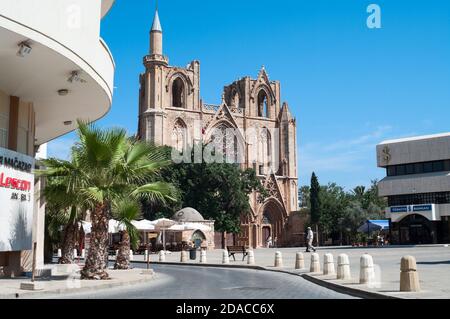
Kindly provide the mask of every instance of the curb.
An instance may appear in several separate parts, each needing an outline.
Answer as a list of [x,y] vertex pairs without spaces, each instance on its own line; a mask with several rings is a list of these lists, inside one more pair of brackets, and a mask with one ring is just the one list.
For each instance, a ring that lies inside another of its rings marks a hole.
[[[308,281],[328,289],[341,293],[349,295],[354,297],[366,299],[403,299],[403,298],[391,296],[375,292],[367,291],[355,288],[348,287],[337,284],[320,279],[307,274],[295,273],[287,270],[264,267],[265,266],[247,265],[236,265],[224,264],[192,263],[170,262],[156,262],[154,261],[149,264],[165,265],[184,266],[211,267],[214,268],[220,268],[249,269],[283,273],[300,277]],[[133,261],[134,263],[141,264],[146,264],[146,261]]]
[[313,283],[332,290],[337,291],[335,292],[346,294],[355,297],[366,299],[404,299],[402,298],[396,297],[383,294],[375,292],[371,292],[355,288],[348,287],[337,284],[323,280],[317,278],[307,274],[302,274],[301,277]]
[[155,274],[151,275],[142,275],[145,277],[134,280],[121,282],[113,282],[111,283],[88,287],[74,288],[62,288],[50,290],[45,290],[29,292],[21,293],[13,293],[0,295],[0,299],[28,299],[29,297],[51,295],[55,294],[76,293],[85,292],[98,290],[119,287],[128,286],[136,284],[145,282],[149,282],[155,279]]
[[[263,270],[267,270],[266,268],[262,266],[252,265],[243,265],[221,264],[199,263],[192,263],[170,262],[165,262],[153,261],[149,263],[150,267],[152,264],[157,265],[163,265],[184,266],[194,266],[201,267],[222,268],[239,268],[244,269]],[[133,261],[130,263],[143,264],[147,264],[147,262],[145,261]]]

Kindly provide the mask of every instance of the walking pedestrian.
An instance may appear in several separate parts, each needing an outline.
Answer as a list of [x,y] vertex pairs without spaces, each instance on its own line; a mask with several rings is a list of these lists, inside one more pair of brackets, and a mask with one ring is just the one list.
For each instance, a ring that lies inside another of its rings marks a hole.
[[271,248],[272,244],[272,237],[269,235],[266,241],[266,244],[267,248]]
[[309,228],[308,226],[307,231],[307,247],[306,252],[310,252],[310,249],[312,249],[315,253],[316,249],[313,245],[312,246],[314,236],[313,232],[310,226]]

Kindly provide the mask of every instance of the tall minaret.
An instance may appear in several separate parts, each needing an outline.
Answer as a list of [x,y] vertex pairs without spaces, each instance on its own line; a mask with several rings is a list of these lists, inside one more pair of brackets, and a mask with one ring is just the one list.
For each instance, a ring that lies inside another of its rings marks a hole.
[[140,108],[138,134],[141,138],[159,145],[163,145],[164,141],[164,129],[166,113],[165,114],[164,109],[170,102],[169,96],[165,88],[165,78],[169,69],[168,62],[168,58],[163,55],[163,34],[158,12],[158,8],[156,8],[153,23],[150,32],[150,47],[149,54],[144,57],[145,73],[140,75],[140,97],[139,102]]
[[155,13],[155,14],[152,26],[150,33],[150,54],[153,55],[163,55],[163,34],[158,12],[158,8],[156,8]]

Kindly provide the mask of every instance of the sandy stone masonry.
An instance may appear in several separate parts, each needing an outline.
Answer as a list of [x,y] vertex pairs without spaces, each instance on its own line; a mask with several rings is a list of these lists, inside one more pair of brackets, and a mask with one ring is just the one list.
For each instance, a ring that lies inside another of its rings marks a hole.
[[[261,203],[256,192],[250,198],[251,214],[241,219],[241,233],[237,239],[236,245],[247,245],[254,248],[266,246],[266,241],[269,236],[277,240],[277,245],[291,245],[301,243],[304,220],[297,214],[293,214],[298,208],[298,186],[296,121],[290,111],[287,103],[282,103],[280,82],[270,80],[267,71],[262,67],[256,79],[244,77],[224,87],[222,98],[220,105],[205,104],[200,98],[200,61],[192,61],[186,67],[170,66],[168,57],[163,53],[163,30],[157,11],[150,35],[150,52],[144,59],[145,72],[140,75],[138,136],[142,139],[153,142],[158,145],[169,145],[180,151],[199,142],[208,143],[213,139],[213,132],[234,129],[236,133],[230,140],[224,140],[226,157],[240,161],[242,168],[254,168],[271,196]],[[255,139],[249,139],[246,133],[250,129],[254,129],[257,135]]]

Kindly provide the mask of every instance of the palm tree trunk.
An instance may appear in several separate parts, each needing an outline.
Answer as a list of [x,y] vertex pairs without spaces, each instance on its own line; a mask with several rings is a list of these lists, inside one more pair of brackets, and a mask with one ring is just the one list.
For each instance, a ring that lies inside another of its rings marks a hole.
[[128,231],[124,230],[123,232],[122,230],[122,236],[121,241],[119,244],[119,248],[116,261],[114,268],[115,269],[119,269],[124,270],[129,269],[130,261],[130,237]]
[[76,223],[71,222],[65,227],[64,234],[64,238],[62,244],[62,256],[59,260],[59,264],[73,264],[74,262],[74,250],[76,243],[78,228],[78,224]]
[[90,244],[85,265],[81,273],[81,278],[84,279],[98,280],[103,279],[108,279],[109,276],[106,270],[107,268],[108,240],[108,228],[107,205],[104,203],[95,207],[91,214],[91,221],[92,223]]

